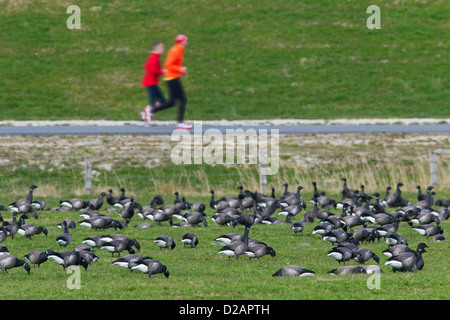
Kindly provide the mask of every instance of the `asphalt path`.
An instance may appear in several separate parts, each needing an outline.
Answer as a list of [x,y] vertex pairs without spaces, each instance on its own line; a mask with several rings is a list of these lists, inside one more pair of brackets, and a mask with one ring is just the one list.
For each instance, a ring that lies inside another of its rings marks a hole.
[[[267,130],[267,133],[271,133],[271,130],[279,130],[279,134],[344,134],[387,133],[450,133],[450,124],[411,124],[407,125],[395,124],[377,124],[375,125],[257,125],[241,126],[237,125],[217,126],[205,125],[188,130],[192,133],[201,131],[203,133],[210,129],[217,129],[224,134],[229,130],[233,131],[240,129],[245,131],[252,129],[259,133],[259,130]],[[0,126],[0,136],[13,135],[38,136],[42,135],[46,136],[53,135],[157,135],[171,135],[175,129],[173,125],[158,126],[146,127],[135,125],[105,126],[65,126]]]

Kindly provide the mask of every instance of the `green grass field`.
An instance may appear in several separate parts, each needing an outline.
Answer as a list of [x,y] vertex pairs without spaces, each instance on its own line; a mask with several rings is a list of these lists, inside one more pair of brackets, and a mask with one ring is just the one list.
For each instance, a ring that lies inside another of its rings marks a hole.
[[[160,39],[170,48],[176,33],[185,33],[190,38],[184,61],[189,70],[189,77],[184,80],[188,98],[187,119],[343,118],[390,117],[448,117],[449,86],[448,5],[445,1],[377,1],[381,11],[381,30],[370,30],[366,27],[368,1],[265,1],[174,1],[146,0],[103,2],[87,0],[79,4],[81,11],[81,30],[66,29],[67,9],[72,1],[4,0],[0,2],[0,102],[0,120],[49,119],[93,119],[134,120],[147,102],[146,94],[140,83],[143,72],[142,68],[153,42]],[[175,109],[157,115],[160,120],[174,119]]]
[[[62,229],[50,229],[47,239],[42,233],[29,240],[17,234],[14,240],[8,237],[3,243],[14,255],[21,257],[33,250],[71,250],[86,237],[96,234],[123,233],[141,242],[141,254],[151,256],[166,264],[170,272],[169,280],[158,274],[150,279],[144,274],[133,272],[111,265],[113,259],[108,251],[96,249],[96,254],[102,259],[89,267],[88,271],[81,270],[81,289],[69,290],[66,283],[71,275],[50,260],[29,275],[22,269],[9,270],[9,274],[0,275],[2,288],[0,299],[125,299],[186,299],[190,300],[233,299],[253,300],[264,299],[377,299],[448,299],[450,280],[448,272],[450,254],[447,242],[438,243],[420,236],[404,223],[400,225],[399,233],[406,237],[411,247],[415,248],[422,240],[430,246],[424,255],[425,267],[421,272],[404,274],[394,273],[382,264],[387,260],[381,253],[387,246],[383,241],[359,246],[372,249],[380,258],[383,271],[380,290],[367,289],[368,275],[332,276],[326,273],[340,265],[326,254],[332,246],[311,232],[316,223],[309,224],[302,235],[295,236],[288,225],[254,225],[250,232],[250,237],[264,242],[273,247],[278,255],[250,261],[244,256],[237,261],[218,254],[220,246],[212,242],[216,237],[233,231],[243,233],[244,227],[220,227],[209,220],[215,211],[208,208],[206,212],[209,224],[207,228],[170,228],[167,223],[148,229],[137,229],[133,227],[143,221],[136,215],[127,229],[96,231],[80,226],[71,231],[73,242],[67,249],[58,249],[55,239]],[[33,198],[46,200],[48,208],[57,206],[60,200],[80,197],[87,200],[112,187],[117,197],[119,187],[125,187],[127,196],[132,196],[143,205],[147,205],[154,194],[162,194],[169,205],[174,199],[173,192],[178,191],[190,201],[200,200],[209,203],[208,190],[214,189],[218,197],[237,194],[237,184],[253,190],[259,189],[258,170],[253,166],[170,165],[164,146],[170,145],[169,138],[136,140],[129,136],[79,137],[77,142],[84,146],[80,150],[67,153],[67,145],[74,137],[2,137],[0,152],[2,167],[0,178],[0,204],[6,205],[25,196],[30,184],[38,184]],[[348,177],[350,188],[358,188],[360,183],[365,183],[367,193],[380,192],[383,196],[386,186],[402,181],[404,196],[414,202],[416,198],[415,186],[419,184],[425,187],[430,180],[427,154],[428,148],[448,148],[448,137],[437,135],[412,136],[383,134],[374,136],[314,136],[286,137],[281,142],[280,171],[278,175],[268,177],[268,186],[276,188],[276,197],[281,195],[283,183],[288,182],[290,192],[298,185],[304,185],[303,198],[308,201],[312,196],[311,181],[317,181],[320,190],[325,190],[332,199],[340,200],[341,177]],[[66,213],[43,211],[38,220],[31,218],[26,222],[49,228],[54,227],[64,219],[81,220],[75,212]],[[270,276],[280,268],[290,264],[296,264],[315,271],[317,276],[309,278],[274,278]],[[441,185],[436,187],[437,198],[449,199],[449,182],[446,173],[446,157],[439,159],[439,177]],[[87,196],[84,190],[84,164],[82,156],[88,154],[93,157],[93,195]],[[158,235],[171,235],[178,245],[173,251],[161,250],[152,242]],[[200,242],[197,248],[182,248],[181,235],[186,232],[195,232]],[[159,165],[147,168],[147,160],[161,158]],[[448,236],[449,221],[443,221],[444,236]],[[11,212],[2,212],[5,221],[11,221]],[[299,154],[303,161],[296,165],[295,158]],[[296,146],[299,139],[303,142],[301,150]],[[108,213],[110,217],[118,218],[117,213]],[[304,218],[301,212],[293,221]],[[144,151],[149,157],[137,157]],[[356,261],[350,261],[348,265],[357,265]],[[308,212],[313,206],[308,203]]]
[[[368,1],[255,1],[103,1],[85,0],[81,2],[81,30],[66,29],[68,0],[0,0],[0,120],[41,120],[82,119],[136,120],[147,101],[146,93],[141,86],[142,68],[153,42],[161,39],[168,49],[177,33],[185,33],[189,38],[185,59],[190,75],[183,80],[188,97],[187,120],[300,118],[304,119],[449,117],[448,4],[444,1],[377,1],[381,11],[381,30],[369,30],[366,26]],[[249,235],[273,247],[278,255],[250,261],[244,255],[237,261],[217,254],[220,246],[212,242],[216,237],[229,232],[244,232],[244,228],[219,227],[210,220],[214,210],[207,208],[208,228],[171,228],[166,224],[148,229],[135,229],[142,219],[134,217],[127,229],[97,231],[79,226],[71,231],[74,242],[66,249],[59,249],[54,239],[62,230],[53,228],[64,219],[81,220],[75,212],[39,212],[39,220],[31,219],[26,222],[50,228],[48,238],[41,234],[30,240],[18,235],[1,243],[19,258],[33,250],[71,250],[86,237],[95,234],[124,233],[141,242],[141,254],[157,258],[171,270],[169,280],[158,274],[152,278],[111,265],[114,259],[108,251],[96,249],[100,261],[81,271],[81,290],[71,290],[66,286],[70,275],[50,260],[28,275],[22,268],[0,275],[0,300],[52,300],[56,299],[137,300],[157,299],[170,300],[346,299],[397,300],[448,299],[450,290],[448,243],[424,238],[403,223],[399,231],[414,249],[421,240],[430,246],[424,255],[425,267],[421,272],[396,274],[382,264],[387,260],[381,253],[387,246],[383,241],[363,245],[380,256],[383,272],[379,290],[370,290],[366,283],[369,275],[331,276],[326,273],[340,265],[326,254],[332,246],[311,232],[316,223],[309,224],[302,235],[294,236],[287,225],[253,225]],[[172,166],[167,152],[171,148],[167,138],[103,137],[77,137],[75,148],[73,137],[2,137],[0,145],[0,204],[6,205],[25,196],[30,183],[38,184],[35,199],[46,199],[48,207],[58,206],[59,200],[79,197],[92,199],[101,191],[123,187],[141,203],[146,206],[154,194],[161,193],[169,204],[173,201],[173,192],[178,191],[190,201],[199,200],[208,203],[208,190],[214,188],[218,195],[235,194],[238,183],[255,191],[260,186],[256,166]],[[339,201],[340,177],[347,176],[355,189],[363,182],[368,191],[384,193],[386,186],[404,181],[404,195],[412,201],[416,199],[414,185],[430,183],[428,150],[449,147],[448,138],[437,135],[380,135],[369,136],[301,136],[301,141],[283,136],[280,173],[267,179],[279,197],[282,183],[305,185],[304,200],[312,199],[311,181],[316,181],[333,198]],[[278,269],[290,263],[316,271],[316,276],[305,278],[271,278]],[[92,154],[94,163],[94,196],[84,195],[84,157]],[[442,156],[440,163],[438,196],[448,199],[450,186],[446,171],[448,165]],[[158,235],[171,235],[178,245],[173,251],[161,250],[152,242]],[[197,248],[182,248],[181,235],[186,232],[196,232],[200,242]],[[174,109],[156,115],[156,120],[171,120],[176,117]],[[11,212],[2,212],[4,220],[11,221]],[[442,224],[447,237],[449,220]],[[106,213],[117,218],[117,213]]]
[[[19,235],[2,242],[14,255],[21,257],[33,250],[45,250],[51,248],[56,251],[71,250],[86,237],[96,234],[123,233],[141,242],[141,254],[158,259],[168,267],[171,275],[167,280],[163,275],[155,275],[150,279],[144,274],[123,269],[111,264],[114,259],[108,251],[97,249],[95,253],[100,257],[100,261],[90,265],[87,271],[81,269],[81,289],[67,289],[70,274],[66,274],[61,267],[52,261],[47,261],[29,275],[21,268],[10,270],[8,275],[1,275],[2,290],[0,295],[1,299],[93,299],[187,299],[191,300],[238,299],[251,300],[268,299],[448,299],[450,284],[448,275],[449,259],[448,243],[443,242],[438,243],[417,234],[405,223],[401,224],[398,232],[406,237],[412,248],[422,241],[430,245],[424,255],[425,267],[420,273],[394,273],[383,264],[387,258],[380,253],[388,246],[382,241],[359,246],[369,248],[380,256],[380,265],[385,272],[381,276],[381,289],[371,291],[366,284],[369,275],[339,276],[327,275],[328,271],[338,267],[338,263],[326,255],[332,246],[311,232],[316,223],[308,224],[302,235],[294,236],[287,225],[254,225],[250,231],[250,237],[264,242],[273,247],[277,254],[274,258],[267,256],[258,261],[242,256],[239,260],[231,259],[217,253],[220,246],[212,242],[217,236],[231,232],[243,232],[243,226],[231,227],[220,227],[209,220],[214,210],[207,209],[209,227],[189,228],[171,228],[167,223],[147,229],[137,229],[132,227],[144,221],[135,216],[127,229],[97,231],[77,225],[77,229],[70,229],[74,241],[65,249],[58,249],[55,239],[62,229],[50,229],[47,238],[43,234],[34,236],[31,241]],[[53,228],[64,219],[81,220],[76,212],[45,212],[39,212],[39,220],[32,218],[26,222]],[[282,267],[290,264],[296,264],[316,271],[315,277],[299,278],[272,278],[272,274]],[[151,241],[160,235],[171,235],[177,244],[173,251],[161,250]],[[199,238],[199,245],[195,248],[184,248],[181,242],[181,235],[186,232],[194,232]],[[49,207],[57,206],[59,198],[46,197]],[[142,196],[138,200],[145,204],[151,199]],[[441,224],[446,231],[450,223],[446,221]],[[170,203],[174,197],[166,196],[166,202]],[[39,187],[35,193],[35,199],[39,198]],[[8,213],[3,213],[5,220],[10,219]],[[358,265],[353,260],[345,265]],[[194,199],[208,202],[206,197]],[[106,213],[111,216],[117,218],[117,213]],[[304,195],[306,200],[311,196],[309,192]],[[409,194],[404,195],[412,199],[415,195]],[[298,221],[302,214],[294,219]]]

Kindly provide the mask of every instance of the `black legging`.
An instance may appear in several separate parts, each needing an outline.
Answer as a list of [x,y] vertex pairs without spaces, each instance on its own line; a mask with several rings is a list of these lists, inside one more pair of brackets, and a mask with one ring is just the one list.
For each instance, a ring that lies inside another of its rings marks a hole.
[[169,101],[156,108],[152,109],[152,113],[155,113],[165,109],[172,108],[175,104],[175,100],[179,100],[178,117],[178,121],[179,123],[183,122],[187,100],[182,83],[181,82],[180,78],[175,78],[177,79],[167,80],[167,85],[169,93]]

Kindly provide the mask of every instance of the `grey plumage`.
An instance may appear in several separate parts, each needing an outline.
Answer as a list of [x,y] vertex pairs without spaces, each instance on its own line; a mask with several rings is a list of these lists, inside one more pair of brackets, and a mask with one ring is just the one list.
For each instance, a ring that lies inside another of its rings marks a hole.
[[420,270],[423,268],[423,264],[422,253],[426,252],[425,248],[429,246],[423,243],[419,243],[418,248],[416,252],[404,252],[394,257],[389,258],[385,265],[391,266],[394,272],[399,271],[407,271],[411,272],[415,270]]
[[37,264],[39,269],[40,265],[48,260],[47,256],[49,255],[45,252],[40,250],[36,250],[31,252],[26,255],[25,254],[25,259],[32,264],[33,264],[34,269]]
[[14,236],[18,231],[22,225],[23,224],[24,224],[25,219],[29,219],[27,218],[29,217],[24,214],[23,213],[17,222],[16,218],[17,212],[14,212],[13,215],[13,222],[9,223],[4,223],[5,229],[7,233],[7,235],[10,235],[13,240]]
[[249,244],[248,236],[250,228],[250,225],[246,225],[244,234],[241,240],[234,241],[227,245],[223,247],[219,250],[219,254],[223,254],[228,256],[230,259],[233,255],[238,260],[240,255],[244,254],[244,253],[248,248],[248,242]]
[[67,226],[68,229],[74,229],[76,228],[76,224],[75,221],[69,219],[65,220],[56,226],[59,228],[64,228],[63,226],[63,222],[65,222]]
[[227,233],[229,234],[222,235],[218,237],[213,241],[223,246],[225,246],[229,244],[234,241],[240,240],[242,239],[242,235],[238,233]]
[[51,249],[49,249],[45,252],[47,253],[47,258],[55,262],[63,267],[63,269],[73,265],[80,265],[84,267],[86,271],[88,267],[88,262],[82,257],[78,251],[70,251],[56,252]]
[[160,247],[160,249],[165,248],[169,249],[170,248],[171,250],[175,248],[176,247],[176,243],[174,241],[171,237],[167,235],[163,235],[156,238],[153,242],[157,244],[156,245]]
[[120,257],[121,252],[126,250],[131,254],[135,253],[131,246],[135,246],[139,251],[140,247],[140,246],[139,242],[134,239],[129,240],[125,239],[117,239],[104,243],[101,249],[105,249],[113,254],[117,252]]
[[22,267],[26,270],[29,275],[30,273],[30,269],[31,269],[28,263],[27,263],[23,260],[19,259],[13,255],[9,254],[2,254],[4,255],[0,255],[0,268],[2,269],[2,273],[8,273],[8,270],[14,268],[18,267]]
[[300,277],[307,276],[312,276],[316,273],[315,272],[311,270],[303,268],[297,265],[289,265],[279,269],[278,271],[273,274],[272,273],[272,277],[281,276],[279,277],[290,276]]
[[196,247],[197,246],[199,242],[197,237],[195,234],[191,233],[186,233],[182,235],[182,241],[185,247],[187,243],[189,245],[192,247]]
[[130,269],[133,270],[138,270],[148,275],[150,279],[151,275],[156,274],[163,273],[166,278],[169,278],[169,271],[165,265],[164,265],[159,261],[155,259],[145,259],[135,264],[135,266]]
[[57,236],[55,241],[61,246],[67,247],[71,242],[72,241],[72,237],[69,232],[67,226],[67,225],[64,221],[63,224],[64,232],[60,234]]
[[397,256],[401,253],[406,252],[413,252],[415,251],[411,249],[405,244],[399,244],[392,246],[387,249],[383,250],[383,254],[389,257],[393,257]]
[[249,257],[249,259],[253,258],[257,258],[258,260],[262,257],[266,255],[271,255],[269,256],[275,257],[276,253],[274,249],[271,247],[264,244],[256,244],[252,246],[247,248],[247,250],[243,253]]
[[75,198],[74,199],[66,200],[60,200],[60,205],[61,207],[65,207],[76,210],[77,211],[90,208],[92,209],[92,204],[88,201],[82,200],[84,199]]
[[303,232],[303,231],[305,227],[305,223],[302,221],[294,221],[296,222],[292,223],[290,228],[294,233],[296,236],[298,232],[299,233]]
[[408,243],[405,237],[401,236],[400,234],[394,233],[388,233],[386,236],[386,244],[389,246],[393,246],[399,244],[405,244],[407,245]]
[[444,231],[443,230],[441,227],[430,224],[425,224],[415,227],[413,227],[412,230],[413,230],[419,233],[419,234],[427,237],[428,240],[429,236],[433,236],[439,234],[443,234]]
[[85,220],[79,222],[80,226],[85,226],[94,229],[94,230],[112,228],[117,228],[118,222],[115,220],[109,217],[101,215],[99,215],[93,217],[89,219],[85,219]]
[[346,275],[351,274],[366,273],[366,271],[365,269],[361,267],[349,266],[343,266],[336,269],[334,269],[328,272],[328,274],[333,275]]
[[28,196],[25,198],[20,199],[12,203],[8,206],[8,210],[18,213],[26,214],[27,213],[31,212],[37,220],[38,216],[35,209],[32,205],[33,199],[33,191],[38,187],[35,185],[31,185],[30,188]]
[[231,225],[236,226],[237,222],[237,220],[233,217],[225,213],[217,213],[210,219],[212,220],[216,223],[223,226],[224,225]]
[[45,227],[41,226],[39,226],[39,227],[32,224],[22,224],[17,232],[18,233],[24,236],[29,239],[31,239],[32,236],[43,233],[47,238],[48,232],[48,231]]
[[89,200],[90,205],[89,207],[93,210],[98,210],[102,207],[104,202],[103,198],[108,195],[104,192],[101,192],[101,193],[97,199],[93,199]]
[[348,261],[354,257],[353,253],[357,248],[357,246],[352,247],[350,246],[341,245],[336,247],[335,247],[331,250],[328,252],[327,256],[334,258],[335,260],[339,262],[339,265],[342,261],[345,264],[346,261]]
[[104,241],[102,241],[103,236],[99,235],[94,235],[89,237],[88,237],[83,240],[82,243],[87,245],[91,247],[101,247],[102,244],[103,246]]
[[[117,265],[123,268],[127,268],[131,270],[132,272],[132,268],[135,266],[144,259],[140,254],[129,254],[129,255],[122,257],[120,257],[112,262],[113,265]],[[150,259],[152,258],[148,257],[146,258]]]
[[369,249],[365,248],[361,248],[353,252],[353,258],[354,260],[359,262],[360,263],[364,263],[369,260],[373,258],[375,261],[375,262],[379,263],[379,257],[373,252]]

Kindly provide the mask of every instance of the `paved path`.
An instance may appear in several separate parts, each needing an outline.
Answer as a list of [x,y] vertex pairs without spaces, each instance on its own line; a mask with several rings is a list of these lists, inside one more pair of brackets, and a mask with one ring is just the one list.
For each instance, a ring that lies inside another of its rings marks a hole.
[[[241,129],[245,131],[251,128],[256,130],[265,129],[269,131],[273,129],[278,129],[280,134],[331,134],[386,133],[450,133],[450,124],[426,124],[422,125],[418,124],[403,125],[397,124],[386,124],[366,125],[361,125],[251,125],[247,126],[233,125],[214,126],[210,125],[202,125],[202,132],[212,128],[219,129],[223,134],[228,129],[234,130]],[[11,135],[103,135],[101,134],[112,135],[130,134],[141,135],[171,135],[174,129],[174,125],[167,125],[148,127],[130,125],[110,126],[94,126],[88,125],[86,126],[0,126],[0,136]],[[194,133],[194,128],[189,131]]]

